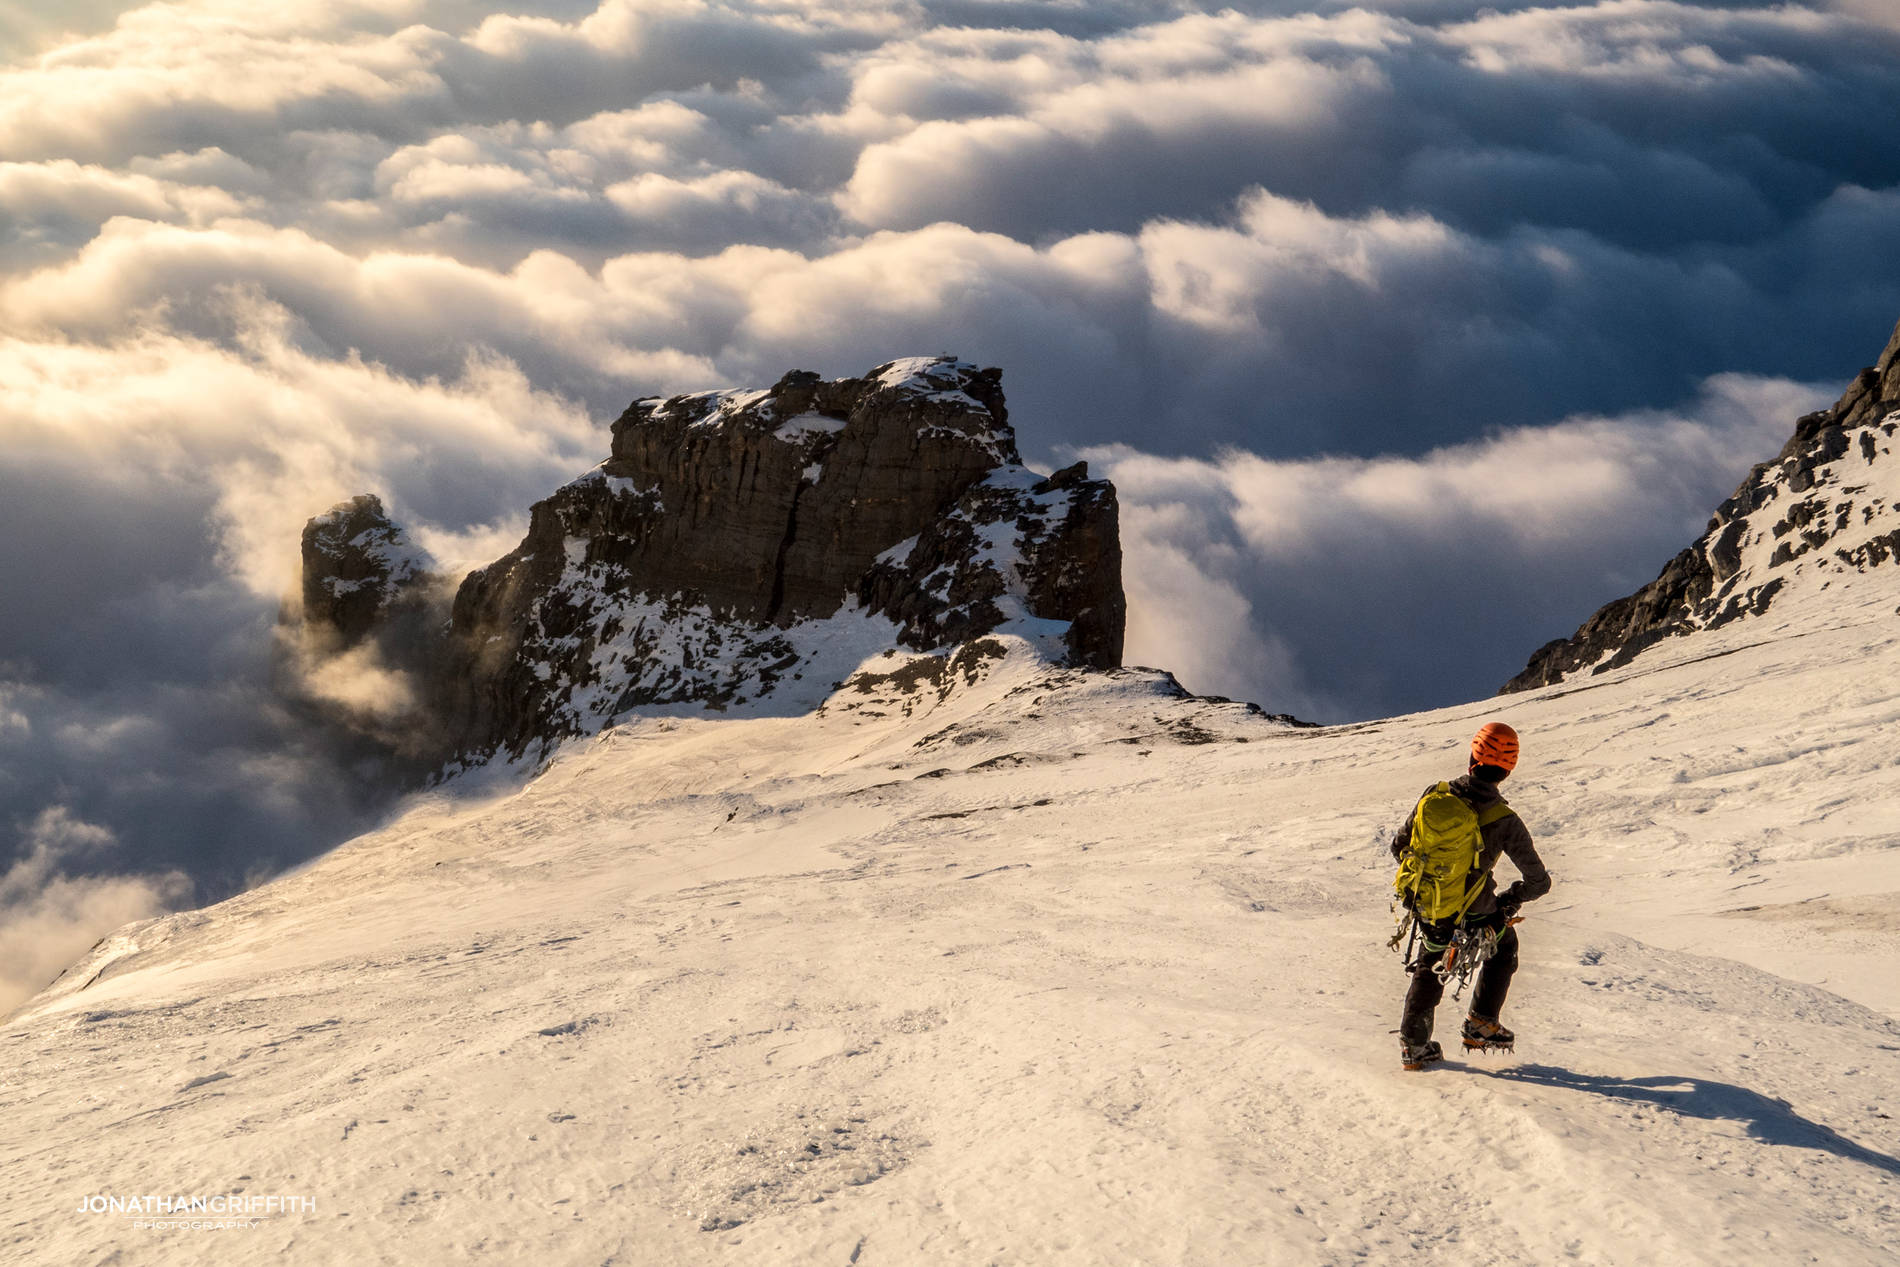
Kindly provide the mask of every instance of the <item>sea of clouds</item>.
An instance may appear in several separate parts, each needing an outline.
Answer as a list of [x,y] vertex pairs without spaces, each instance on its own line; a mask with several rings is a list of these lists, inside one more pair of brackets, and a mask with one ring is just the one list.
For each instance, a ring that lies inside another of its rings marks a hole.
[[492,6],[465,0],[183,0],[164,4],[74,3],[0,15],[0,938],[1,1007],[124,918],[224,895],[332,844],[381,812],[359,754],[311,727],[272,687],[271,626],[295,579],[302,522],[346,495],[376,491],[439,558],[473,565],[511,546],[531,502],[605,454],[605,424],[634,396],[771,381],[792,367],[849,375],[893,356],[944,351],[1001,367],[1027,456],[1048,466],[1083,454],[1122,491],[1132,660],[1174,668],[1189,685],[1331,722],[1488,695],[1540,644],[1651,577],[1747,470],[1879,350],[1900,310],[1900,8],[1884,0],[1526,3],[1432,0],[1215,5],[1015,0],[799,4],[752,0],[559,0]]

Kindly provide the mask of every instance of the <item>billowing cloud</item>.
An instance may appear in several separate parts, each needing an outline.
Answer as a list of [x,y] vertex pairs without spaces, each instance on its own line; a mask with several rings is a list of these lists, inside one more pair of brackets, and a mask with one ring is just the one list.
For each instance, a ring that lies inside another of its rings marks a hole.
[[[1255,189],[1217,222],[1155,221],[1135,235],[1090,232],[1036,246],[951,224],[858,237],[820,254],[741,244],[699,257],[649,251],[615,257],[593,273],[561,253],[539,250],[505,272],[418,251],[346,252],[304,231],[230,219],[204,229],[117,217],[73,258],[0,286],[0,302],[20,329],[119,341],[154,318],[203,338],[238,341],[222,296],[239,284],[286,307],[317,346],[338,357],[367,350],[405,376],[453,375],[477,349],[498,352],[539,382],[609,416],[632,394],[774,378],[792,365],[842,373],[923,347],[1006,365],[1013,397],[1037,419],[1032,446],[1099,441],[1105,423],[1160,433],[1149,442],[1181,453],[1241,442],[1280,452],[1447,442],[1473,427],[1541,421],[1559,401],[1635,406],[1698,357],[1720,364],[1728,347],[1775,345],[1791,320],[1810,330],[1847,324],[1841,296],[1867,293],[1862,251],[1900,241],[1900,192],[1845,190],[1822,204],[1783,242],[1757,251],[1762,270],[1807,264],[1812,287],[1776,300],[1720,259],[1642,256],[1578,234],[1521,230],[1499,241],[1456,230],[1422,213],[1340,217]],[[1856,345],[1878,347],[1882,324],[1867,322]],[[677,185],[656,198],[693,196]]]
[[31,264],[38,258],[57,257],[91,240],[104,222],[120,215],[150,221],[204,225],[242,212],[246,200],[214,184],[187,184],[136,171],[121,172],[61,160],[41,163],[0,163],[0,261],[15,267]]
[[[26,927],[78,930],[155,904],[224,893],[354,831],[380,803],[356,762],[273,692],[271,636],[305,518],[345,495],[376,491],[439,557],[468,563],[505,550],[528,504],[605,452],[604,423],[636,395],[772,380],[791,367],[847,374],[896,355],[946,351],[1002,367],[1026,452],[1037,461],[1090,451],[1124,484],[1133,655],[1178,669],[1190,684],[1333,720],[1480,695],[1603,600],[1644,580],[1812,400],[1872,357],[1900,310],[1900,22],[1883,0],[1343,0],[1076,4],[1065,0],[519,0],[82,1],[0,21],[0,576],[0,862],[64,858],[17,874],[65,896],[7,908]],[[322,693],[373,712],[401,688],[370,664],[333,666]],[[1393,594],[1436,614],[1418,629],[1382,634]],[[1488,577],[1481,604],[1437,602],[1446,575]],[[36,844],[59,822],[98,828],[94,846]]]
[[0,1014],[4,1014],[49,982],[96,940],[124,923],[158,914],[191,895],[191,885],[184,873],[175,870],[156,875],[88,875],[88,862],[115,839],[109,830],[76,818],[63,806],[53,805],[40,812],[24,830],[23,853],[0,874]]
[[[318,729],[275,690],[274,629],[280,604],[295,591],[300,531],[308,516],[357,491],[378,490],[439,557],[466,567],[493,557],[520,536],[528,503],[598,459],[605,433],[571,402],[533,388],[517,368],[493,356],[473,356],[449,379],[407,379],[358,358],[318,355],[289,311],[240,286],[213,296],[229,341],[208,340],[150,324],[109,341],[0,338],[0,412],[7,434],[0,484],[10,530],[0,538],[0,649],[0,830],[15,836],[14,857],[34,862],[10,882],[25,895],[0,907],[0,936],[79,948],[112,924],[184,899],[215,900],[369,824],[388,793],[372,755]],[[397,684],[372,665],[329,664],[318,684],[320,696],[387,708]],[[98,827],[83,858],[44,835],[48,806]],[[44,964],[37,953],[19,960],[27,976]]]
[[[230,343],[148,330],[105,343],[0,340],[0,353],[13,371],[0,387],[0,414],[8,419],[8,451],[0,461],[0,476],[33,472],[81,476],[115,501],[153,506],[182,502],[209,519],[203,526],[226,575],[273,602],[296,586],[300,529],[310,515],[360,491],[377,491],[426,534],[445,540],[503,519],[522,522],[526,504],[599,458],[605,431],[569,402],[534,389],[516,367],[494,357],[469,357],[452,379],[406,380],[360,358],[320,356],[299,345],[303,329],[288,310],[238,286],[210,292],[211,323],[231,330]],[[8,572],[40,572],[35,558],[22,558]]]
[[1826,404],[1832,389],[1732,374],[1708,379],[1695,401],[1684,409],[1568,419],[1547,427],[1514,429],[1414,456],[1272,459],[1233,449],[1211,459],[1163,459],[1120,446],[1085,451],[1121,490],[1131,607],[1128,658],[1170,664],[1193,690],[1278,701],[1315,719],[1333,721],[1446,702],[1445,680],[1461,682],[1460,698],[1483,694],[1519,671],[1531,650],[1579,623],[1578,601],[1605,602],[1639,587],[1700,530],[1709,508],[1729,493],[1752,463],[1786,437],[1789,419]]

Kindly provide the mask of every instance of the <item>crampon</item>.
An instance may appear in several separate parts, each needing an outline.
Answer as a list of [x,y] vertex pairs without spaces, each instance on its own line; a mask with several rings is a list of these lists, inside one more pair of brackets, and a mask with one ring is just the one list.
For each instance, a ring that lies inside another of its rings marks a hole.
[[1467,1017],[1463,1027],[1463,1046],[1469,1050],[1488,1052],[1493,1051],[1512,1052],[1514,1048],[1514,1033],[1495,1020],[1472,1015]]

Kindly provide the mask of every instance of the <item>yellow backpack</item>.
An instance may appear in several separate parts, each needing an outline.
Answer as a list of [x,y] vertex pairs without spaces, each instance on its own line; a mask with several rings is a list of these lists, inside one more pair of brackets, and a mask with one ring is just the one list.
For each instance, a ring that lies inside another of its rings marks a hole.
[[1502,800],[1478,812],[1452,791],[1448,782],[1440,782],[1422,797],[1413,815],[1410,845],[1400,859],[1394,890],[1421,921],[1434,922],[1460,919],[1482,890],[1486,872],[1479,867],[1482,851],[1481,829],[1515,812]]

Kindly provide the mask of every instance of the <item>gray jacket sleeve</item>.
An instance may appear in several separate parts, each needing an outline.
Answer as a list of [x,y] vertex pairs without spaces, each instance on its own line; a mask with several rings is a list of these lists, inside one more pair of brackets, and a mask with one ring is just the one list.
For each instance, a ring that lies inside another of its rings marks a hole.
[[1534,846],[1528,829],[1517,814],[1513,813],[1483,829],[1485,856],[1494,864],[1500,854],[1509,858],[1522,877],[1507,890],[1516,900],[1529,901],[1545,896],[1551,888],[1551,877]]

